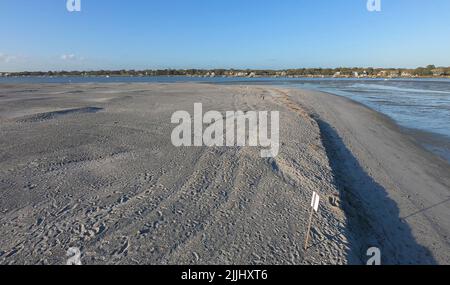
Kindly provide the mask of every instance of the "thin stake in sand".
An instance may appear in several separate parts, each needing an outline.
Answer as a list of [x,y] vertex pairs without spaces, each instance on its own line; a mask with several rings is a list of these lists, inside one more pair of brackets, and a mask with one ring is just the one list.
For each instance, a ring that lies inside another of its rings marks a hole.
[[318,209],[320,200],[320,196],[315,192],[313,192],[312,200],[311,203],[310,214],[305,241],[304,249],[306,250],[308,246],[308,244],[312,222],[314,212],[318,212]]

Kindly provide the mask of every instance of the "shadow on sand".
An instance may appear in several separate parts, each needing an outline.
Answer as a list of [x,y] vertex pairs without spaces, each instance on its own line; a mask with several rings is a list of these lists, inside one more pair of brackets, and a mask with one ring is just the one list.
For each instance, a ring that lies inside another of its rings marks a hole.
[[381,252],[381,262],[386,265],[393,264],[437,264],[429,250],[418,244],[412,234],[410,227],[400,217],[399,209],[394,201],[388,197],[387,191],[370,176],[366,172],[352,154],[334,129],[327,123],[315,117],[321,131],[321,138],[324,144],[337,187],[340,193],[341,204],[346,215],[348,226],[348,235],[350,246],[348,256],[350,264],[365,264],[368,259],[367,250],[371,247],[378,247]]

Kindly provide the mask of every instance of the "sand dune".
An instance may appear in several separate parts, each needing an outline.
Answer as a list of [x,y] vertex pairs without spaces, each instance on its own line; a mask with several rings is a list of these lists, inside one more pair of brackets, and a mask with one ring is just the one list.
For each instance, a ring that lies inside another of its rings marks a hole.
[[[117,84],[27,85],[1,85],[0,97],[0,264],[65,264],[67,248],[79,247],[84,264],[365,264],[367,249],[373,245],[381,248],[384,263],[449,263],[449,207],[450,170],[447,164],[420,148],[386,118],[350,101],[323,93],[277,89],[272,87],[193,84]],[[274,158],[260,158],[260,147],[174,147],[171,141],[171,115],[178,110],[193,111],[194,103],[202,103],[204,111],[280,111],[280,154]],[[312,191],[318,191],[322,198],[319,213],[315,216],[309,249],[303,249]]]

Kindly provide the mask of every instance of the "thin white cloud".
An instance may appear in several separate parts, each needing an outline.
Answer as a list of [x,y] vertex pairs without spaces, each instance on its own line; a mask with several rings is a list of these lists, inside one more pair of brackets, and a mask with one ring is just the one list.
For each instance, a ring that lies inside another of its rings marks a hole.
[[76,60],[77,60],[77,56],[76,58],[75,54],[63,54],[62,56],[61,54],[61,59],[65,61]]
[[0,62],[9,63],[17,59],[17,57],[13,55],[9,55],[2,53],[0,53]]

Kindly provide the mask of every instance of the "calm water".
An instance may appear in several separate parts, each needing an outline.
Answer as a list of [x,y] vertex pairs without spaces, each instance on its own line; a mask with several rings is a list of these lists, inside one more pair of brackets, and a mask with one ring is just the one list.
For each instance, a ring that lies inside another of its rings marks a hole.
[[[391,80],[373,79],[311,79],[259,78],[254,79],[240,78],[201,78],[179,77],[113,77],[109,78],[101,77],[28,77],[26,78],[0,78],[0,83],[99,83],[140,82],[200,82],[230,84],[246,83],[251,84],[267,84],[323,91],[346,97],[361,103],[394,119],[399,125],[410,129],[424,131],[435,135],[435,139],[430,140],[430,144],[424,146],[450,161],[450,108],[450,79],[395,79]],[[442,143],[438,145],[431,143],[437,138]]]
[[373,109],[387,115],[403,126],[410,128],[427,131],[442,135],[450,139],[450,81],[407,81],[403,80],[381,81],[338,81],[328,81],[297,83],[293,85],[307,89],[314,89],[324,91],[349,98],[364,104]]
[[[367,106],[390,117],[411,134],[426,148],[450,162],[450,80],[312,80],[303,82],[292,82],[284,83],[285,85],[308,89],[323,91],[349,98]],[[423,132],[416,132],[413,130],[418,130]]]

